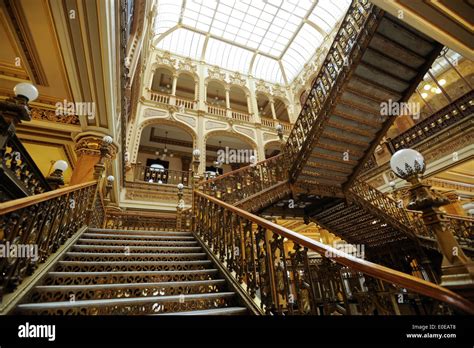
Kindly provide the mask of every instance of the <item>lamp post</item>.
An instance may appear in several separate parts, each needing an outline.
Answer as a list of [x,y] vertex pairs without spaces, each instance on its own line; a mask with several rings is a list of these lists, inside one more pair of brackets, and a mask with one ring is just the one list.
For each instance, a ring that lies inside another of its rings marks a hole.
[[200,157],[201,153],[199,149],[194,149],[196,150],[193,150],[192,172],[193,186],[199,181],[200,177],[198,173],[199,169],[200,161]]
[[110,146],[113,142],[113,138],[107,135],[102,138],[102,140],[101,145],[99,150],[100,152],[100,158],[98,163],[94,165],[94,178],[97,179],[101,178],[103,173],[105,170],[105,159],[110,153]]
[[429,231],[432,231],[436,238],[443,257],[441,268],[441,285],[459,293],[470,299],[474,298],[474,263],[466,256],[446,223],[447,221],[439,207],[449,204],[449,200],[433,190],[421,181],[421,177],[426,168],[423,156],[417,151],[410,149],[403,149],[396,152],[392,157],[390,163],[391,168],[396,175],[410,183],[408,209],[421,211],[423,222]]
[[2,121],[0,127],[0,131],[2,136],[0,140],[0,148],[3,148],[8,137],[16,133],[15,125],[24,121],[31,121],[31,114],[27,103],[33,101],[38,97],[38,91],[35,86],[29,83],[19,83],[13,89],[15,97],[6,99],[5,101],[0,101],[0,114]]
[[107,181],[105,189],[106,189],[104,201],[106,206],[109,205],[110,201],[110,193],[113,187],[113,184],[115,180],[114,176],[110,175],[107,177]]
[[285,144],[283,136],[283,126],[280,124],[279,123],[276,127],[277,134],[279,138],[280,146],[280,152],[283,153],[284,151]]
[[64,180],[63,173],[67,170],[68,166],[67,162],[62,160],[59,160],[54,163],[53,167],[53,171],[46,179],[50,186],[53,190],[57,189],[60,186],[64,185]]
[[177,221],[176,226],[178,231],[180,231],[182,227],[182,212],[184,208],[184,202],[183,198],[184,194],[183,192],[184,186],[181,182],[177,186],[178,191],[177,196],[178,194],[177,214]]

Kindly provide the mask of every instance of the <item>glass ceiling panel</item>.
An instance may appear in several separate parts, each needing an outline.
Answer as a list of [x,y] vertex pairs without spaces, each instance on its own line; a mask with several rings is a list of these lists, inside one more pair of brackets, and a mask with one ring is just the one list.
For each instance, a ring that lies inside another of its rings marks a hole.
[[225,69],[242,72],[248,75],[249,71],[250,62],[253,56],[253,52],[243,48],[214,39],[210,38],[208,44],[206,51],[205,60],[208,64],[217,65]]
[[163,38],[164,39],[158,43],[157,48],[167,51],[169,51],[182,56],[189,57],[196,60],[200,60],[205,39],[204,35],[185,29],[179,28]]
[[[284,84],[290,83],[312,57],[324,38],[323,33],[329,34],[347,10],[350,0],[189,0],[185,1],[167,0],[158,0],[155,32],[157,47],[178,54],[201,60],[203,46],[205,49],[204,58],[207,63],[246,74],[250,72],[257,78]],[[256,57],[252,67],[252,56]],[[206,36],[208,41],[205,46]]]
[[255,59],[253,73],[252,75],[258,78],[258,79],[262,79],[273,83],[286,84],[278,61],[274,59],[261,55],[257,55]]

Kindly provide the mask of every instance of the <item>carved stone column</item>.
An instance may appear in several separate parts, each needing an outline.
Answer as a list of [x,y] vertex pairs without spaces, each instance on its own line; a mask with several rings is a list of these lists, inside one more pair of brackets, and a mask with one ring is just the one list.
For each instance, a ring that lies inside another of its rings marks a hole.
[[[75,149],[78,159],[76,164],[76,168],[71,176],[70,185],[78,184],[94,180],[97,175],[96,171],[98,170],[97,165],[100,165],[101,155],[101,147],[103,147],[103,135],[86,133],[78,135],[75,139],[76,144]],[[112,159],[115,158],[118,149],[116,145],[112,143],[107,145],[106,153],[103,152],[104,158]],[[105,149],[102,148],[102,153]]]
[[270,103],[272,115],[272,118],[275,120],[277,120],[275,107],[274,100],[272,99],[270,99]]

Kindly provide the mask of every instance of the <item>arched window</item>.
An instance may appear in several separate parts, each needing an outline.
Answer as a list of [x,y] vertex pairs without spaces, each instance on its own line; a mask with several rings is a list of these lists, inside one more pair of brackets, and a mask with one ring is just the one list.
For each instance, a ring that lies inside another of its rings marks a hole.
[[248,112],[248,108],[247,99],[245,91],[241,88],[234,86],[233,85],[230,89],[229,95],[230,103],[230,107],[232,110],[246,113]]
[[291,121],[289,119],[289,116],[287,108],[285,104],[281,99],[277,98],[274,99],[274,104],[275,108],[276,118],[281,121],[287,122]]
[[154,72],[151,88],[152,91],[157,92],[164,94],[171,94],[172,90],[172,84],[173,80],[172,73],[167,69],[163,68],[159,68]]
[[266,94],[262,93],[257,93],[257,103],[260,117],[269,118],[271,119],[273,117],[271,107],[270,100]]

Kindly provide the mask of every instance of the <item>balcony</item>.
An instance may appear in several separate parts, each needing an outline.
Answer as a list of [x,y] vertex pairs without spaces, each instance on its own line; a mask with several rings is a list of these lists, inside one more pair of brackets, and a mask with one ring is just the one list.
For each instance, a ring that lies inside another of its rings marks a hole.
[[197,110],[197,102],[193,100],[162,93],[154,91],[148,89],[148,99],[154,102],[161,104],[177,106],[178,108],[188,110]]
[[[177,106],[182,112],[187,111],[195,112],[199,110],[198,103],[197,101],[176,96],[147,89],[145,95],[148,100],[162,105],[163,106]],[[204,105],[204,110],[207,115],[216,116],[220,118],[231,119],[241,122],[255,124],[255,119],[254,115],[243,111],[216,105],[205,102]],[[261,125],[264,127],[270,128],[274,131],[278,124],[283,125],[283,131],[285,134],[289,134],[292,128],[292,124],[288,122],[276,119],[261,117]]]

